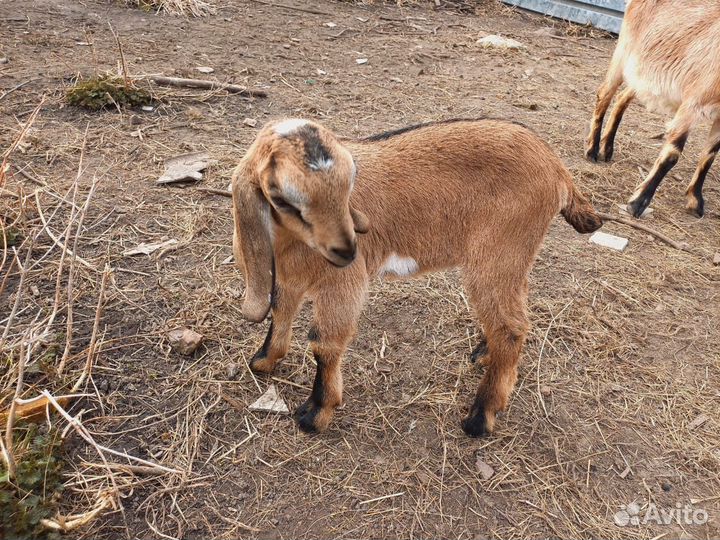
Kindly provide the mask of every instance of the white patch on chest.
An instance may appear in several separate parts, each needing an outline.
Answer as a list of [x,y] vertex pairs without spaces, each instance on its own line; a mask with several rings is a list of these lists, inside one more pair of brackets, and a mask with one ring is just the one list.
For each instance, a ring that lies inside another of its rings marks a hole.
[[274,126],[274,130],[278,135],[282,136],[286,136],[294,132],[303,126],[307,124],[307,120],[301,119],[287,119],[281,122]]
[[400,277],[409,276],[418,272],[419,268],[417,261],[411,257],[401,257],[394,253],[393,252],[385,261],[380,269],[379,274],[381,276],[388,274]]

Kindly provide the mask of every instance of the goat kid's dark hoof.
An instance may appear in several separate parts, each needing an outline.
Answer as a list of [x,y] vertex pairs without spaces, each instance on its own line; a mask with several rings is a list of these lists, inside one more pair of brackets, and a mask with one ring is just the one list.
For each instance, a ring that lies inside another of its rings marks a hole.
[[461,421],[461,427],[466,434],[471,437],[481,437],[490,434],[490,431],[486,428],[485,414],[482,412],[473,416],[469,416]]
[[300,430],[306,433],[316,433],[320,430],[316,424],[316,419],[319,408],[309,400],[303,403],[294,413],[294,418]]
[[253,372],[258,373],[268,374],[272,372],[275,366],[268,360],[267,356],[261,355],[258,353],[250,360],[250,368]]

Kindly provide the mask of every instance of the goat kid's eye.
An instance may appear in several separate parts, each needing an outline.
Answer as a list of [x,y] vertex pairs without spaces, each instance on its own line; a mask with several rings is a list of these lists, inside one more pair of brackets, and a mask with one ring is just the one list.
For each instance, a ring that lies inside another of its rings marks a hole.
[[301,221],[305,224],[307,224],[306,220],[302,216],[302,214],[300,210],[280,197],[274,196],[271,199],[273,205],[280,211],[284,213],[292,215]]

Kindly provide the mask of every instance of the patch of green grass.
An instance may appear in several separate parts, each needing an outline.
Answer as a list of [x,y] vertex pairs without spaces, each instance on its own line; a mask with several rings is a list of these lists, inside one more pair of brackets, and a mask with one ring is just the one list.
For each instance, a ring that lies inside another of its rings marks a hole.
[[54,540],[62,538],[57,532],[47,530],[39,523],[43,519],[50,518],[56,515],[60,496],[63,490],[61,479],[62,462],[57,456],[61,443],[60,435],[56,430],[44,431],[35,424],[15,426],[15,440],[16,478],[11,482],[8,477],[8,471],[4,469],[0,470],[0,537],[9,540],[41,539]]
[[107,108],[123,107],[136,107],[153,104],[153,99],[149,92],[134,85],[132,81],[127,81],[119,77],[108,75],[103,75],[82,81],[78,81],[74,87],[67,91],[66,96],[67,102],[72,105],[93,110],[99,110]]

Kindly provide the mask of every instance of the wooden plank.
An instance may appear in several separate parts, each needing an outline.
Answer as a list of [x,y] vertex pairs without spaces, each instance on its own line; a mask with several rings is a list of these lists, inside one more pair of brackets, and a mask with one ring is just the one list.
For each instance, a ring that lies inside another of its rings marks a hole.
[[623,0],[503,0],[504,3],[565,20],[582,24],[588,24],[607,31],[618,34],[621,28],[624,6],[620,9]]

